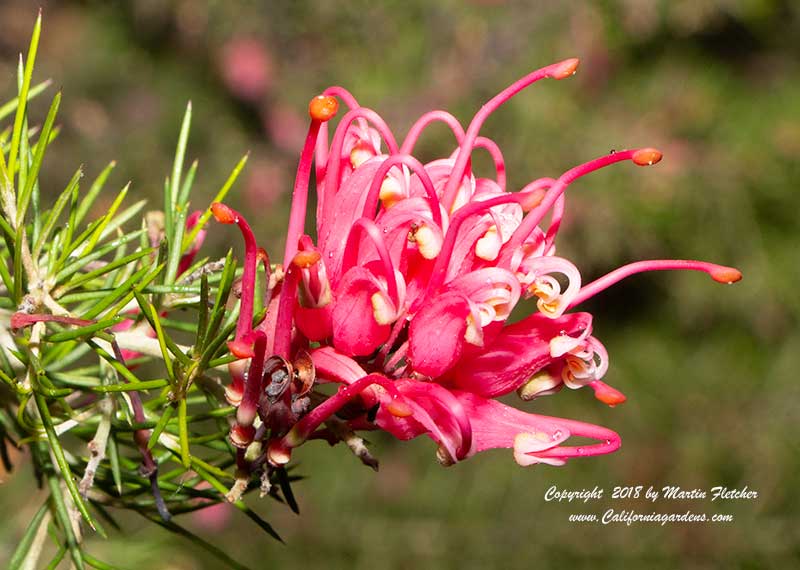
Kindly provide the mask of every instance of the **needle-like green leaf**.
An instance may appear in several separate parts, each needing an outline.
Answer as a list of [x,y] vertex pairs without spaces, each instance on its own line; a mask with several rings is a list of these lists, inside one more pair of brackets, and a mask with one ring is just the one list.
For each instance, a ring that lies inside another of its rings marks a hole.
[[[212,201],[212,203],[223,201],[225,197],[235,182],[247,162],[249,153],[242,157],[235,167],[222,187]],[[186,249],[195,239],[198,234],[205,226],[211,216],[210,205],[201,215],[197,223],[189,233],[184,238],[182,249]]]
[[188,204],[189,198],[199,164],[199,160],[194,160],[181,187],[180,193],[178,197],[177,203],[183,205]]
[[97,269],[87,273],[70,281],[70,282],[56,290],[53,296],[57,298],[65,292],[92,281],[92,280],[120,267],[136,261],[152,253],[155,249],[151,249],[138,251],[131,254]]
[[[184,366],[188,366],[192,362],[189,358],[177,345],[169,336],[165,334],[162,326],[160,317],[156,311],[155,307],[147,301],[145,297],[137,291],[134,291],[134,295],[145,317],[156,332],[159,342],[162,348],[163,355],[165,363],[170,370],[172,367],[172,359],[170,354],[180,361]],[[174,378],[171,374],[170,377]]]
[[55,343],[73,340],[86,336],[90,336],[97,332],[110,328],[122,321],[125,317],[114,317],[114,318],[103,320],[93,324],[80,327],[70,330],[55,333],[45,336],[44,340]]
[[158,439],[166,427],[172,416],[175,410],[175,406],[171,404],[164,407],[162,411],[161,416],[153,429],[153,430],[148,441],[147,448],[152,449],[158,441]]
[[60,486],[57,479],[51,471],[47,475],[47,481],[53,509],[55,513],[55,517],[59,524],[66,538],[67,547],[70,552],[73,564],[77,569],[82,570],[85,568],[81,551],[76,537],[72,527],[72,524]]
[[156,379],[152,380],[131,382],[123,384],[116,384],[97,386],[92,386],[90,389],[95,392],[102,393],[144,391],[154,389],[162,388],[169,385],[170,381],[167,379]]
[[[101,297],[92,304],[92,307],[82,314],[84,318],[91,319],[99,315],[113,304],[121,299],[129,298],[133,287],[140,282],[151,269],[146,266],[141,268],[110,292]],[[108,316],[115,315],[117,311],[112,310]]]
[[45,397],[40,394],[36,393],[34,399],[42,421],[48,441],[62,477],[76,507],[87,524],[94,530],[98,528],[79,492],[78,488],[73,478],[72,473],[55,429]]
[[121,475],[119,451],[115,433],[112,431],[109,437],[107,445],[107,453],[113,480],[119,495],[122,495],[122,479]]
[[82,252],[84,254],[89,254],[100,239],[102,238],[103,232],[115,216],[117,210],[126,196],[130,187],[130,183],[128,183],[119,193],[110,206],[108,212],[103,216],[103,220],[90,236],[88,241]]
[[[18,109],[19,97],[16,97],[0,106],[0,121]],[[52,80],[48,79],[34,86],[29,88],[28,95],[28,102],[29,102],[48,88],[52,84]]]
[[49,238],[62,212],[78,187],[79,181],[82,176],[82,170],[78,169],[65,189],[58,198],[56,202],[51,210],[44,220],[44,225],[36,241],[32,255],[34,259],[38,259],[46,242]]
[[100,191],[104,188],[105,183],[116,165],[116,161],[111,161],[101,172],[90,187],[86,195],[81,201],[76,210],[75,215],[74,224],[80,223],[88,212]]
[[181,462],[184,467],[189,468],[191,464],[191,456],[189,446],[189,442],[187,418],[187,405],[185,396],[178,401],[178,419],[179,435]]
[[23,535],[20,539],[14,552],[8,564],[9,570],[16,570],[20,568],[26,556],[32,545],[35,536],[48,510],[49,506],[46,501],[37,511],[29,522]]
[[27,106],[28,96],[32,76],[41,32],[42,17],[40,12],[37,18],[32,35],[25,66],[22,85],[19,94],[12,134],[12,141],[9,153],[8,166],[8,172],[13,175],[15,171],[19,150],[20,141],[22,136],[22,128]]
[[[63,267],[56,275],[56,283],[61,282],[68,277],[79,270],[87,264],[103,257],[113,251],[139,238],[141,234],[146,230],[137,230],[119,238],[100,248],[88,255],[82,256],[71,263]],[[119,259],[125,256],[121,256]]]
[[50,136],[61,100],[61,92],[58,92],[54,98],[46,119],[34,154],[33,163],[26,177],[24,186],[18,198],[17,213],[17,224],[19,225],[23,223],[33,188],[38,176],[44,156],[45,151],[49,143]]

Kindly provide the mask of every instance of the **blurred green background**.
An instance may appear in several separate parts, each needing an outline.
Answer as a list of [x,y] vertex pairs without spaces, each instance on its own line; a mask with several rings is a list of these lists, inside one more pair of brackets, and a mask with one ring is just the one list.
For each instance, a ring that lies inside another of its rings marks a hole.
[[[664,150],[665,160],[652,170],[620,165],[574,184],[558,252],[576,262],[587,281],[629,260],[658,257],[703,258],[743,269],[744,281],[725,288],[698,274],[657,274],[633,278],[588,304],[595,317],[595,334],[609,349],[612,364],[606,379],[629,395],[628,403],[613,410],[596,402],[588,390],[566,392],[524,406],[530,410],[605,424],[623,435],[623,449],[611,456],[573,461],[563,468],[516,466],[509,452],[486,453],[449,469],[438,466],[430,441],[399,443],[377,435],[372,438],[382,467],[377,475],[359,464],[345,449],[314,442],[297,451],[301,517],[272,501],[249,500],[284,535],[285,546],[268,539],[244,518],[228,512],[183,522],[237,559],[256,568],[618,568],[787,568],[800,566],[800,382],[798,183],[800,172],[800,4],[789,0],[612,0],[596,3],[474,1],[212,2],[139,0],[99,2],[44,2],[44,35],[36,74],[64,88],[62,132],[47,161],[45,190],[58,191],[82,162],[91,179],[111,158],[119,161],[112,180],[117,187],[132,179],[134,193],[157,197],[171,162],[183,107],[190,98],[195,110],[188,157],[200,159],[194,204],[205,205],[242,153],[253,154],[230,202],[247,212],[267,250],[279,251],[296,160],[305,133],[307,100],[330,84],[344,85],[402,134],[425,109],[446,108],[466,123],[482,102],[531,69],[574,55],[583,60],[577,77],[563,82],[545,82],[519,95],[489,120],[482,132],[497,141],[507,157],[510,189],[621,147],[654,146]],[[197,569],[218,567],[206,553],[138,519],[129,520],[127,534],[92,540],[95,556],[127,568]],[[720,485],[757,489],[759,499],[740,502],[607,500],[587,505],[545,502],[542,495],[551,486],[576,489],[632,484],[702,488]],[[26,46],[37,8],[26,0],[0,1],[0,93],[5,100],[14,93],[16,54]],[[34,508],[30,470],[1,475],[0,565],[19,537]],[[567,522],[569,513],[601,513],[609,507],[641,511],[727,513],[736,516],[730,524],[589,525]],[[450,154],[452,143],[443,128],[431,131],[417,148],[423,160]],[[219,251],[234,234],[222,231],[209,245]],[[32,117],[43,117],[47,100],[33,106]]]

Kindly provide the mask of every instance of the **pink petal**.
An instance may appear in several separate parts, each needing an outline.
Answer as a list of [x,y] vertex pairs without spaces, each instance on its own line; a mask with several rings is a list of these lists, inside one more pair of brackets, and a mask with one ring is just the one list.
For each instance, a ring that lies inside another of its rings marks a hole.
[[[470,393],[454,391],[470,418],[473,432],[472,453],[495,448],[514,448],[514,457],[518,464],[525,466],[537,463],[547,463],[553,465],[563,465],[570,457],[585,457],[610,453],[617,450],[620,444],[620,438],[616,433],[603,427],[573,420],[530,414],[502,404],[494,400],[487,400]],[[572,447],[560,445],[572,436],[596,439],[596,443]]]
[[527,413],[493,400],[483,398],[467,392],[453,391],[464,407],[471,420],[473,431],[473,453],[496,448],[513,448],[517,434],[526,433],[535,435],[539,443],[535,447],[528,442],[527,452],[542,451],[557,446],[569,437],[570,432],[559,424],[557,419]]
[[332,315],[332,322],[334,345],[338,350],[348,355],[363,356],[371,354],[388,338],[391,326],[378,324],[374,318],[371,298],[379,289],[372,274],[364,268],[352,267],[343,277],[335,292],[335,299]]
[[470,311],[468,300],[459,292],[448,292],[436,297],[422,308],[413,318],[409,327],[409,356],[415,371],[431,377],[438,377],[455,365],[462,353],[464,342],[464,334],[467,327],[466,318]]
[[366,190],[385,157],[377,157],[368,161],[355,170],[342,185],[333,200],[330,216],[318,219],[317,227],[319,238],[318,246],[322,251],[330,279],[335,285],[341,276],[341,263],[345,245],[353,223],[356,219],[361,217],[367,196]]
[[[406,379],[402,379],[395,382],[398,389],[413,412],[410,417],[396,417],[381,407],[376,417],[376,424],[400,439],[410,439],[419,435],[426,434],[442,446],[452,459],[461,459],[467,456],[472,446],[472,430],[470,420],[463,405],[449,390],[435,383]],[[388,399],[389,395],[384,392],[381,398]]]
[[350,357],[337,351],[332,347],[325,346],[314,350],[310,353],[317,375],[319,379],[350,384],[367,375],[366,371],[362,368]]
[[550,340],[563,332],[575,336],[591,325],[591,315],[587,313],[576,313],[565,315],[556,319],[551,319],[537,313],[517,323],[505,327],[488,348],[476,356],[464,359],[454,371],[454,383],[457,387],[485,397],[493,397],[508,393],[516,389],[534,374],[553,360],[550,351]]
[[311,341],[318,342],[328,338],[332,335],[332,305],[329,304],[324,307],[318,308],[307,308],[298,305],[295,310],[295,323],[300,332]]

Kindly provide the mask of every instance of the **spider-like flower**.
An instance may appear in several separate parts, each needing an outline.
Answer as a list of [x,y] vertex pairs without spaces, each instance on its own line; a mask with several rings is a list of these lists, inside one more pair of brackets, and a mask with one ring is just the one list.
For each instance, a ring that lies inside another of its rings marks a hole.
[[[557,178],[539,178],[515,193],[507,190],[504,157],[495,142],[478,134],[487,117],[518,92],[542,78],[563,79],[575,73],[579,60],[569,59],[532,72],[483,105],[466,129],[444,110],[423,114],[400,144],[381,117],[340,87],[331,87],[310,102],[311,126],[299,161],[283,261],[270,275],[266,317],[253,328],[254,283],[259,258],[270,268],[243,216],[222,204],[212,206],[218,222],[239,224],[246,246],[240,314],[235,340],[228,346],[241,360],[233,364],[229,400],[239,406],[231,440],[244,449],[255,440],[266,445],[266,458],[272,466],[288,463],[293,449],[314,436],[334,441],[343,431],[382,429],[403,440],[426,434],[438,444],[440,461],[449,464],[490,448],[511,448],[517,464],[564,464],[568,458],[611,453],[620,446],[620,437],[609,429],[573,420],[530,414],[495,400],[515,390],[525,401],[569,387],[589,386],[600,401],[612,406],[625,401],[625,395],[601,381],[609,365],[605,348],[592,334],[592,315],[571,310],[619,280],[642,271],[681,269],[703,271],[721,283],[739,281],[739,270],[699,261],[657,260],[632,263],[583,286],[578,269],[568,260],[555,255],[554,244],[564,209],[566,188],[576,179],[611,164],[628,161],[643,167],[660,161],[661,152],[648,148],[617,151],[573,168]],[[420,134],[433,122],[444,122],[451,130],[458,145],[449,157],[423,164],[411,154]],[[316,242],[304,229],[312,164],[315,168],[317,195]],[[474,149],[488,151],[496,168],[494,178],[476,178],[470,166]],[[506,323],[521,297],[535,298],[538,312],[518,322]],[[328,121],[336,115],[340,100],[347,108],[329,143]],[[333,396],[313,389],[321,383],[339,383]],[[594,439],[594,444],[564,445],[571,437]]]

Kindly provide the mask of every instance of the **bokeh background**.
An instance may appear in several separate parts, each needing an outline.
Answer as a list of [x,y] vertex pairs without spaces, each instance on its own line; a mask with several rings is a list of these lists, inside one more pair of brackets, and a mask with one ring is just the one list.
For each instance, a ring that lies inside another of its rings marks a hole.
[[[589,391],[569,391],[525,406],[531,410],[604,424],[621,433],[624,447],[611,456],[575,461],[562,468],[516,466],[508,452],[486,453],[449,469],[438,466],[430,441],[400,443],[375,435],[372,443],[382,463],[377,475],[361,465],[344,449],[313,442],[295,453],[306,479],[296,484],[301,516],[274,502],[249,500],[283,534],[286,546],[268,539],[245,519],[225,510],[185,523],[238,560],[256,568],[618,568],[787,568],[800,566],[800,382],[798,197],[800,174],[800,4],[791,0],[610,0],[598,3],[473,1],[213,2],[143,0],[96,2],[44,1],[44,34],[36,75],[63,87],[62,132],[47,162],[45,191],[57,192],[81,163],[91,178],[111,159],[119,161],[111,182],[156,199],[170,166],[184,105],[191,98],[195,112],[188,157],[200,159],[194,204],[206,204],[240,156],[250,150],[252,157],[229,202],[246,211],[267,249],[279,252],[296,160],[305,133],[307,100],[329,84],[343,84],[402,134],[423,111],[441,106],[467,122],[483,101],[531,69],[574,55],[583,59],[578,75],[568,81],[542,83],[519,95],[489,120],[482,132],[498,141],[506,156],[511,189],[621,147],[654,146],[664,150],[664,162],[647,170],[621,164],[573,184],[558,251],[576,263],[587,280],[629,260],[658,257],[703,258],[742,268],[745,280],[725,288],[698,274],[657,274],[633,278],[587,305],[596,316],[595,332],[612,354],[607,380],[627,393],[628,403],[613,410],[596,402]],[[92,540],[95,556],[127,568],[203,569],[219,567],[205,552],[136,518],[129,521],[126,534]],[[569,505],[543,501],[546,488],[580,489],[634,484],[704,488],[720,485],[758,490],[758,500],[733,502],[662,501],[651,507],[642,500]],[[21,0],[1,0],[0,11],[0,93],[5,101],[14,93],[16,54],[26,47],[38,4]],[[736,517],[730,524],[582,525],[566,521],[571,512],[601,512],[612,506],[642,511],[728,513]],[[32,512],[30,471],[1,475],[0,562],[11,552]],[[423,159],[449,154],[452,142],[443,130],[432,129],[417,148]],[[208,246],[221,252],[233,234],[225,231]],[[44,116],[46,100],[34,104],[33,116]]]

